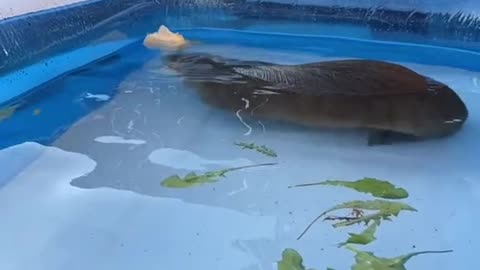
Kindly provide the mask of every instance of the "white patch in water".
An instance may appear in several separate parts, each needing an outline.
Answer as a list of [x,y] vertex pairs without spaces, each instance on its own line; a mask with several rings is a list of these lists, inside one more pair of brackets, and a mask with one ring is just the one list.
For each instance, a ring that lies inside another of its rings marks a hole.
[[[223,75],[215,76],[214,78],[217,80],[222,81],[226,81],[230,82],[234,79],[239,78],[243,78],[240,76],[235,74],[233,75]],[[237,81],[240,82],[240,83],[245,81]]]
[[180,117],[177,121],[177,125],[181,125],[181,122],[184,120],[185,116]]
[[242,101],[246,102],[245,103],[245,109],[248,109],[250,105],[250,101],[248,99],[242,98]]
[[[252,130],[251,126],[248,125],[243,119],[240,115],[241,110],[238,110],[236,113],[237,118],[241,121],[242,124],[248,128],[248,131],[243,135],[247,136],[251,134]],[[242,98],[240,99],[245,102],[245,107],[243,108],[248,109],[250,106],[250,101],[248,99]]]
[[453,123],[464,122],[460,119],[454,119],[452,120],[444,121],[444,123],[451,124]]
[[266,131],[266,129],[264,125],[261,121],[258,121],[258,123],[262,128],[262,132],[265,133]]
[[86,99],[95,99],[97,101],[107,101],[111,98],[110,97],[109,95],[97,94],[86,93],[85,96]]
[[250,160],[242,158],[238,159],[226,160],[212,160],[204,158],[194,153],[189,151],[170,148],[161,148],[154,151],[150,154],[148,158],[152,163],[176,169],[193,170],[207,170],[206,166],[211,165],[219,165],[229,167],[245,166],[254,164]]
[[97,114],[93,116],[93,120],[100,120],[105,119],[105,116],[100,114]]
[[276,95],[280,94],[280,93],[272,91],[264,90],[256,90],[252,93],[259,95]]
[[478,77],[473,77],[472,80],[473,84],[475,87],[476,88],[472,89],[472,92],[476,93],[480,93],[480,85]]
[[227,194],[230,196],[232,196],[236,194],[247,190],[248,189],[248,185],[247,184],[246,179],[243,179],[243,184],[242,188],[241,188],[237,190],[232,191]]
[[147,142],[143,140],[133,139],[127,139],[117,136],[102,136],[94,139],[94,141],[101,143],[114,144],[122,144],[139,145],[144,144]]
[[252,130],[251,126],[248,125],[243,119],[240,114],[240,112],[243,110],[238,110],[236,113],[236,115],[240,122],[246,127],[247,127],[247,132],[243,134],[246,136],[249,136],[251,134]]
[[9,53],[8,52],[4,47],[3,50],[5,54],[5,56],[9,56]]
[[134,125],[134,121],[132,120],[130,120],[128,124],[127,128],[129,131],[130,133],[133,129]]

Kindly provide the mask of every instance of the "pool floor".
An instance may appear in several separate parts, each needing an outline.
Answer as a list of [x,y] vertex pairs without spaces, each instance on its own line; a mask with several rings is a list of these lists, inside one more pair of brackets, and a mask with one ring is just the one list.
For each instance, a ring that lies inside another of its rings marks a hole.
[[[287,188],[293,185],[330,179],[354,181],[366,177],[385,179],[408,190],[410,196],[402,201],[414,207],[417,212],[403,212],[391,221],[383,221],[376,234],[377,241],[358,249],[371,251],[380,256],[392,257],[423,250],[454,250],[450,253],[424,255],[412,258],[407,265],[407,269],[476,269],[480,266],[473,250],[480,248],[476,225],[479,220],[475,213],[480,201],[480,172],[478,168],[480,109],[480,85],[478,72],[463,69],[406,62],[402,64],[451,86],[465,101],[470,111],[470,118],[462,131],[451,138],[417,143],[367,147],[365,133],[358,131],[312,130],[273,121],[258,121],[210,107],[199,100],[194,91],[168,70],[162,61],[162,52],[148,50],[138,43],[118,55],[40,87],[27,103],[27,107],[0,124],[0,133],[10,135],[0,152],[0,160],[4,166],[0,196],[0,270],[115,269],[239,269],[275,269],[284,248],[295,248],[302,256],[308,269],[349,269],[354,263],[354,253],[338,246],[352,232],[361,232],[365,226],[336,229],[326,222],[317,222],[301,240],[296,238],[317,215],[334,205],[353,200],[372,200],[371,196],[344,188],[315,186],[295,189]],[[331,48],[317,48],[311,51],[237,44],[204,43],[193,47],[192,51],[206,52],[243,59],[292,64],[341,58],[345,56],[331,57]],[[277,165],[232,172],[218,182],[184,189],[167,188],[161,185],[162,180],[173,174],[184,175],[192,171],[199,173],[219,169],[274,161]],[[270,157],[236,147],[235,142],[252,142],[274,149],[279,157]]]

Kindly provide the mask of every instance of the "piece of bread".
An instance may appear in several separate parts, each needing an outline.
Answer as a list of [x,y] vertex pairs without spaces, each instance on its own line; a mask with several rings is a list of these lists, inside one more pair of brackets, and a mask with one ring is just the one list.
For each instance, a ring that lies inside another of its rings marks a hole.
[[157,32],[148,34],[144,40],[144,46],[151,49],[168,48],[175,49],[183,47],[187,45],[187,42],[184,37],[180,34],[171,32],[166,26],[162,25]]

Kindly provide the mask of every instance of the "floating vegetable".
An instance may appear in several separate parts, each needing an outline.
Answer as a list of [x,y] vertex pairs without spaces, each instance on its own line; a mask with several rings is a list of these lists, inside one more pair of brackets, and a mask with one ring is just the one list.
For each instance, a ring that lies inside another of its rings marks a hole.
[[349,218],[340,218],[345,220],[332,225],[335,227],[348,226],[355,224],[361,223],[363,222],[367,224],[371,221],[374,221],[380,223],[381,220],[391,220],[391,217],[398,216],[401,211],[417,211],[416,209],[406,204],[402,203],[383,200],[373,200],[371,201],[353,201],[340,204],[324,212],[312,221],[307,227],[301,234],[298,238],[299,239],[309,230],[312,225],[322,217],[329,213],[337,210],[346,209],[357,209],[364,210],[377,211],[376,213]]
[[364,178],[353,182],[337,180],[329,180],[321,182],[305,184],[296,185],[291,187],[302,187],[319,185],[340,186],[350,188],[363,193],[368,193],[376,197],[388,199],[403,199],[408,197],[409,195],[405,189],[396,187],[389,182],[373,178]]
[[198,175],[196,173],[192,172],[188,174],[183,178],[177,175],[170,176],[162,181],[162,185],[166,187],[175,188],[184,188],[196,186],[204,184],[209,183],[217,182],[221,177],[225,177],[227,173],[234,171],[250,168],[264,166],[270,166],[278,164],[276,163],[267,163],[263,164],[258,164],[246,166],[230,168],[216,171],[208,172],[204,174]]
[[376,239],[375,235],[378,224],[378,222],[373,222],[369,227],[359,234],[351,233],[349,233],[350,237],[348,238],[346,242],[340,244],[339,246],[343,246],[349,244],[353,244],[366,245],[376,240]]
[[243,149],[247,149],[254,150],[260,153],[270,157],[277,157],[277,154],[274,150],[269,148],[264,145],[259,146],[253,143],[235,143],[235,145],[239,146]]
[[[307,270],[303,264],[303,259],[301,255],[295,250],[290,248],[286,248],[282,253],[282,257],[281,261],[277,262],[277,269],[280,270]],[[307,269],[310,270],[314,270],[312,269]]]
[[393,258],[384,258],[375,256],[373,252],[367,252],[358,250],[347,244],[346,248],[356,253],[355,258],[356,263],[351,268],[351,270],[406,270],[405,265],[412,257],[417,256],[422,254],[443,253],[447,253],[452,252],[452,250],[440,251],[426,251],[411,253],[406,255],[400,256]]

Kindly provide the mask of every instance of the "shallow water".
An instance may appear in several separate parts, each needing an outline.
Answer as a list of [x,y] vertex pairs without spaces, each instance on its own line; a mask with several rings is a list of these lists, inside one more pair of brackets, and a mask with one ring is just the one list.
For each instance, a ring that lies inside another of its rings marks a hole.
[[[300,240],[295,240],[312,219],[333,205],[351,200],[373,199],[368,195],[341,188],[315,187],[291,189],[287,186],[328,179],[355,180],[365,177],[384,179],[408,190],[410,195],[406,202],[416,208],[418,212],[403,212],[391,222],[383,222],[377,233],[377,241],[361,249],[372,251],[381,256],[392,257],[415,251],[453,249],[454,253],[418,256],[409,261],[407,269],[475,269],[478,264],[473,252],[480,246],[475,228],[478,221],[476,209],[480,202],[478,156],[480,77],[478,73],[457,68],[401,63],[423,74],[448,84],[464,99],[470,111],[470,116],[463,130],[451,138],[426,142],[370,147],[366,146],[366,134],[359,131],[312,130],[277,122],[254,120],[210,107],[199,100],[194,91],[165,68],[160,52],[150,51],[136,43],[111,61],[102,62],[41,87],[27,101],[27,106],[0,125],[4,148],[0,153],[0,160],[6,169],[0,180],[0,215],[4,221],[0,233],[1,269],[177,269],[274,269],[283,249],[291,246],[303,254],[307,267],[347,269],[353,264],[353,253],[337,247],[351,230],[334,228],[320,221]],[[232,44],[204,44],[191,49],[241,59],[293,64],[337,58],[331,56],[335,49],[317,47],[311,51]],[[170,189],[160,185],[161,180],[173,174],[184,175],[191,171],[200,172],[266,162],[278,162],[278,165],[232,172],[216,183],[185,189]],[[234,142],[253,142],[267,145],[278,153],[277,159],[237,147]],[[31,114],[34,109],[42,109],[40,114]],[[353,226],[357,232],[363,227]]]

